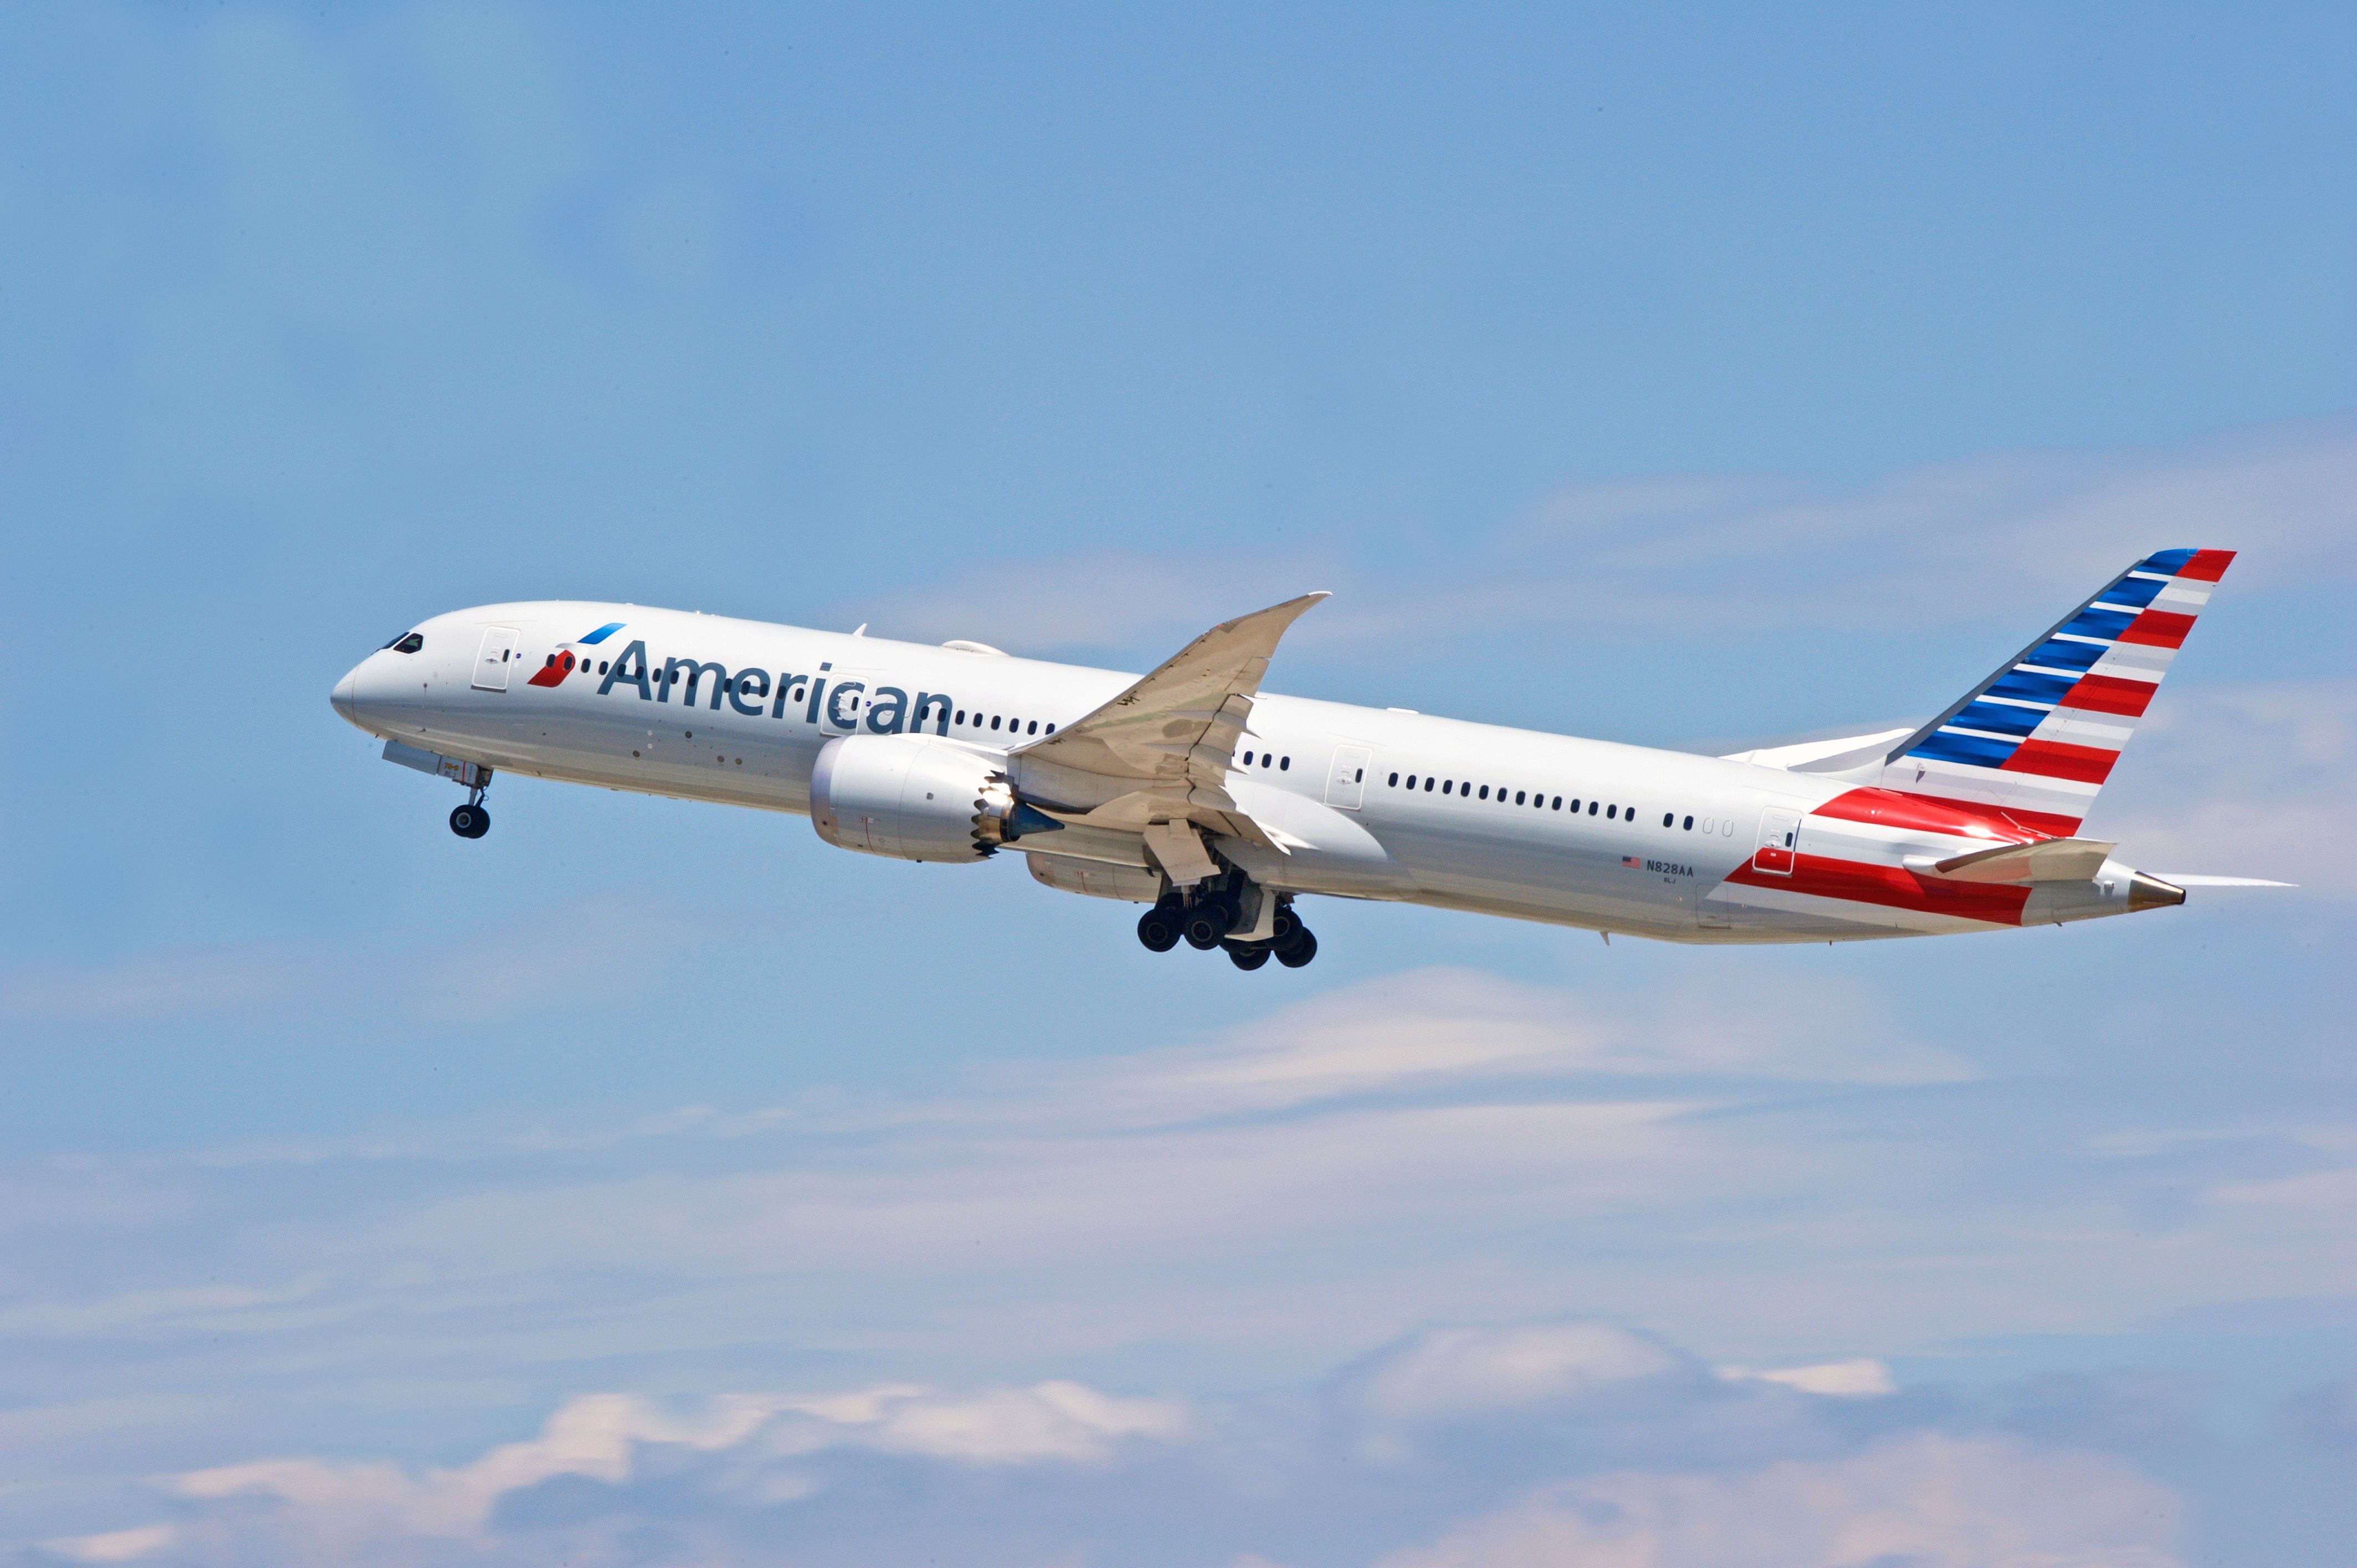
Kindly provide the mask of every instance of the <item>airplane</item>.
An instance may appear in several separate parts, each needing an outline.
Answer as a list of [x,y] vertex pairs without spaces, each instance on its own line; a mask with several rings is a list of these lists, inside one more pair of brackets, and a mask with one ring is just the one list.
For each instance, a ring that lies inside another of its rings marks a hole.
[[544,600],[458,610],[425,620],[372,652],[332,688],[334,710],[384,743],[383,757],[464,786],[449,826],[468,840],[489,830],[484,793],[499,772],[803,814],[828,844],[900,860],[974,864],[1013,850],[1049,888],[1146,906],[1135,929],[1147,950],[1223,950],[1239,969],[1308,964],[1318,941],[1295,908],[1305,895],[1394,901],[1687,943],[1835,941],[2059,924],[2183,904],[2188,886],[2286,886],[2244,878],[2148,875],[2114,858],[2114,843],[2079,835],[2083,822],[2234,553],[2178,548],[2144,556],[1923,725],[1715,757],[1265,693],[1260,685],[1284,631],[1327,595],[1311,593],[1216,626],[1145,676],[1019,658],[969,639],[929,645],[619,604]]

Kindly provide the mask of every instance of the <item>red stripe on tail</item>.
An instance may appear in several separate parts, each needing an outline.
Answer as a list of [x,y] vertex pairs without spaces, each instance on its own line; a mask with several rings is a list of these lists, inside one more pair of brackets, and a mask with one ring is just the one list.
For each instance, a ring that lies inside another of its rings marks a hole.
[[2200,581],[2213,582],[2220,580],[2235,555],[2233,551],[2203,549],[2197,551],[2175,575],[2179,577]]
[[2061,698],[2058,706],[2140,718],[2157,691],[2156,683],[2089,674],[2082,677],[2073,688]]
[[2115,639],[2120,642],[2173,648],[2181,647],[2196,618],[2190,615],[2147,608]]
[[1814,809],[1812,815],[2001,841],[2029,843],[2050,837],[2067,837],[2077,833],[2082,819],[2066,815],[2005,808],[1985,801],[1973,801],[1884,787],[1855,789]]
[[2001,766],[1998,771],[2030,774],[2086,783],[2102,784],[2120,756],[2119,752],[2053,741],[2029,740],[2023,742]]

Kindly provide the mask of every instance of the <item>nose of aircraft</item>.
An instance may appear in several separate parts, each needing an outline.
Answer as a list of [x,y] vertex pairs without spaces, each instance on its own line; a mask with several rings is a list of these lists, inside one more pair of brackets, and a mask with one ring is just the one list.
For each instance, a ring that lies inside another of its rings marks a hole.
[[357,711],[356,693],[360,670],[356,668],[347,672],[332,690],[330,699],[334,710],[348,722],[359,725],[361,722]]

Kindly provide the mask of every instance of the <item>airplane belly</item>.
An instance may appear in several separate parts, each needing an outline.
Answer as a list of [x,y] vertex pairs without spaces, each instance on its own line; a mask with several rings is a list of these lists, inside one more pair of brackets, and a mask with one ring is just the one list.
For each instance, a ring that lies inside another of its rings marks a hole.
[[1689,878],[1641,864],[1632,867],[1607,846],[1576,842],[1545,842],[1418,824],[1384,830],[1416,886],[1412,901],[1440,907],[1586,928],[1673,939],[1686,936],[1694,927]]
[[781,733],[748,722],[732,725],[728,715],[665,714],[659,720],[634,708],[600,704],[585,696],[521,711],[501,711],[495,697],[418,733],[419,743],[511,773],[674,797],[802,812],[809,810],[809,782],[816,748],[791,732]]

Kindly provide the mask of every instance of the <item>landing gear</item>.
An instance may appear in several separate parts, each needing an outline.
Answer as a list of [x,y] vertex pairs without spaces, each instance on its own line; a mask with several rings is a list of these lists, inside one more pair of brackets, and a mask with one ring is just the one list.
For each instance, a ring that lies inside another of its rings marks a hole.
[[493,772],[490,768],[474,764],[460,763],[456,765],[465,770],[457,776],[468,788],[468,800],[450,813],[449,824],[454,833],[468,840],[480,839],[490,829],[490,816],[482,802]]
[[1182,909],[1174,900],[1164,899],[1141,916],[1137,925],[1138,940],[1150,951],[1158,952],[1168,951],[1180,940]]
[[1209,950],[1218,946],[1236,928],[1238,913],[1235,904],[1224,896],[1200,900],[1188,909],[1183,926],[1183,935],[1189,945],[1200,950]]
[[1181,939],[1198,950],[1223,950],[1236,968],[1248,972],[1264,968],[1272,957],[1288,968],[1301,968],[1315,957],[1318,942],[1293,912],[1290,894],[1274,894],[1248,879],[1243,870],[1230,865],[1220,876],[1189,887],[1167,886],[1163,896],[1139,918],[1136,929],[1141,944],[1155,952],[1169,951]]

